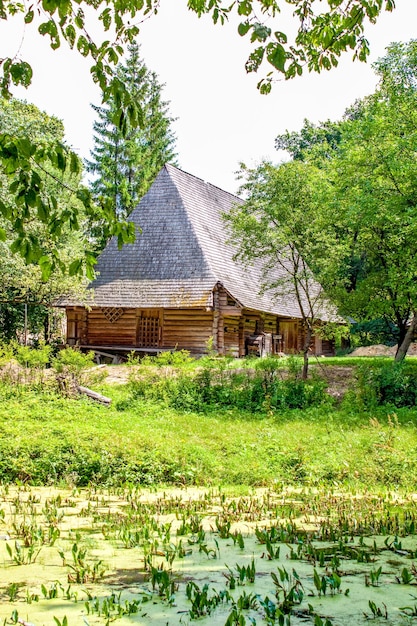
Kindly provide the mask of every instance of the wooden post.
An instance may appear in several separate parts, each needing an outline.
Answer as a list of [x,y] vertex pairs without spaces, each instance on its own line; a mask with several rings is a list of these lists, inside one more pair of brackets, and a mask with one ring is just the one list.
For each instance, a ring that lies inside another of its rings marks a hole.
[[25,302],[24,307],[24,345],[27,346],[27,340],[28,322],[28,306],[27,302]]
[[245,356],[245,352],[244,331],[244,320],[243,315],[239,320],[239,352],[238,356],[241,358]]
[[219,355],[224,355],[225,351],[224,334],[224,319],[222,314],[219,314],[218,319],[218,342],[217,340],[218,345],[217,347]]

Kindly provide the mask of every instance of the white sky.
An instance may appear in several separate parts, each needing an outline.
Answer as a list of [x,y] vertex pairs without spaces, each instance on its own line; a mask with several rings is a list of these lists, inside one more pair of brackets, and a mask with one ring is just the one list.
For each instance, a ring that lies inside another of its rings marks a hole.
[[[253,166],[264,157],[278,162],[280,156],[274,149],[274,138],[286,130],[299,130],[305,117],[314,122],[340,118],[347,107],[357,99],[374,91],[376,80],[370,65],[351,61],[348,54],[337,68],[319,75],[307,73],[300,78],[276,83],[269,96],[260,96],[255,86],[261,76],[245,74],[244,65],[250,49],[249,42],[236,33],[236,24],[213,25],[208,15],[201,19],[186,10],[186,0],[162,0],[160,12],[142,25],[138,40],[141,45],[141,53],[149,69],[155,71],[164,85],[163,98],[169,101],[172,116],[178,118],[175,127],[179,165],[185,170],[231,192],[237,192],[235,173],[241,161]],[[45,40],[30,33],[34,29],[28,28],[19,54],[33,65],[35,74],[32,86],[27,90],[14,90],[15,94],[63,120],[68,143],[84,158],[88,157],[92,144],[94,112],[89,104],[99,104],[99,92],[90,78],[88,62],[64,48],[53,52]],[[396,0],[397,8],[393,13],[384,14],[376,26],[369,26],[367,33],[371,46],[371,62],[384,54],[385,47],[394,41],[407,41],[416,36],[417,0]],[[0,56],[12,56],[18,51],[23,33],[21,24],[0,21]],[[282,30],[289,31],[284,19]]]

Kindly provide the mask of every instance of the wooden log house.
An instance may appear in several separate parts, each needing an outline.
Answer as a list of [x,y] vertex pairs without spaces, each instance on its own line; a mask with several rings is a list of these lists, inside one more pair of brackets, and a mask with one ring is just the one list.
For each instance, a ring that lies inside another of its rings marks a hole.
[[[229,242],[222,216],[236,203],[242,202],[239,198],[170,165],[166,165],[130,217],[138,229],[136,241],[119,250],[115,239],[111,240],[100,256],[97,265],[97,278],[89,285],[89,304],[64,300],[59,304],[67,309],[67,344],[95,350],[99,354],[125,354],[131,351],[155,353],[162,350],[185,349],[196,355],[203,355],[210,344],[220,354],[229,354],[239,357],[252,353],[258,355],[299,352],[302,344],[303,332],[298,304],[293,296],[277,298],[267,292],[260,294],[259,289],[262,279],[262,268],[259,262],[244,268],[234,257],[236,250]],[[333,343],[317,338],[312,343],[312,353],[325,355],[333,353]]]

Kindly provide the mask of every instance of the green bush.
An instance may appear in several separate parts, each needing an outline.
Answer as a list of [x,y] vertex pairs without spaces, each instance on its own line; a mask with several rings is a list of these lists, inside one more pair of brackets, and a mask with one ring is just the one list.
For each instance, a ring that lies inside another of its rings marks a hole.
[[12,345],[10,344],[4,343],[6,344],[0,344],[0,367],[3,367],[9,363],[14,357],[14,353]]
[[165,351],[158,353],[155,359],[155,364],[160,367],[165,366],[181,367],[181,366],[189,364],[193,361],[189,351],[185,350],[181,350],[177,351]]
[[85,369],[92,367],[94,359],[94,353],[92,352],[84,353],[77,349],[68,347],[60,351],[54,359],[52,364],[54,368],[58,373],[62,373],[66,372],[71,374],[77,379]]
[[130,378],[130,390],[133,397],[160,401],[179,410],[204,412],[224,408],[236,408],[256,412],[290,408],[303,408],[320,404],[324,401],[326,383],[319,378],[315,378],[305,381],[300,378],[298,365],[291,367],[286,379],[279,377],[276,370],[283,368],[278,359],[265,359],[262,367],[257,366],[255,370],[243,370],[235,371],[226,369],[220,361],[207,362],[195,372],[180,371],[170,376],[159,376],[153,371],[137,371]]
[[382,361],[381,363],[364,364],[357,369],[357,384],[356,397],[363,406],[368,407],[388,404],[398,407],[412,407],[417,405],[417,364],[409,361],[404,361],[399,363]]
[[33,369],[44,369],[49,363],[51,351],[51,347],[47,345],[44,345],[38,348],[34,348],[29,346],[24,346],[18,345],[16,351],[16,359],[20,365],[26,368]]

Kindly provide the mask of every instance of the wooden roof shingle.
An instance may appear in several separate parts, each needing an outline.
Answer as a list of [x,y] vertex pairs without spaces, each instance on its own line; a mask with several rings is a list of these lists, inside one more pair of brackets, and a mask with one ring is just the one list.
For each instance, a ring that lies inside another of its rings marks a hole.
[[[129,217],[139,228],[135,243],[125,245],[119,251],[115,237],[110,241],[98,259],[97,268],[98,276],[89,287],[94,290],[93,306],[108,307],[173,308],[211,307],[214,289],[219,282],[245,308],[266,312],[288,317],[300,318],[300,312],[295,298],[289,295],[276,298],[270,293],[259,294],[259,288],[263,281],[261,261],[247,268],[235,259],[236,250],[229,242],[222,215],[243,200],[171,165],[165,165],[160,172],[149,190]],[[323,314],[321,319],[326,319],[329,315]]]

